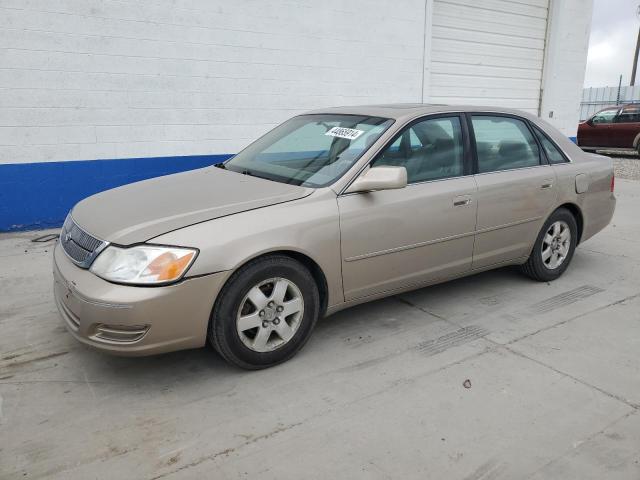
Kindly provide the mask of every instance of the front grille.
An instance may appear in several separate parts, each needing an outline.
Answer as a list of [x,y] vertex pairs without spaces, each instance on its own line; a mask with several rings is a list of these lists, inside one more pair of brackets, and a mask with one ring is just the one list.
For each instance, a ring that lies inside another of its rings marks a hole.
[[75,223],[70,214],[65,221],[60,234],[60,240],[62,247],[66,253],[75,263],[84,268],[88,268],[91,264],[93,260],[102,249],[106,246],[106,242],[92,236],[83,230]]

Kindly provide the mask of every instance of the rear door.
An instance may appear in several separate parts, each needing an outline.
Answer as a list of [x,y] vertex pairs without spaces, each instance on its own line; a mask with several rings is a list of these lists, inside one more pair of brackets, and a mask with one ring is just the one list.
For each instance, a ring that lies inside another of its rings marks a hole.
[[615,120],[615,124],[611,128],[611,146],[622,148],[635,148],[637,145],[636,138],[640,133],[640,107],[636,105],[625,106]]
[[408,175],[408,186],[403,189],[343,194],[338,198],[340,216],[344,293],[347,301],[459,274],[470,270],[473,248],[473,239],[476,220],[476,185],[471,170],[470,152],[464,117],[459,115],[445,115],[417,120],[407,127],[372,161],[371,166],[392,165],[406,167]]
[[541,153],[540,148],[526,120],[513,116],[492,114],[473,114],[468,116],[477,158],[477,173],[475,177],[477,185],[478,213],[473,259],[473,269],[482,268],[527,256],[536,238],[541,225],[553,204],[556,196],[556,175]]

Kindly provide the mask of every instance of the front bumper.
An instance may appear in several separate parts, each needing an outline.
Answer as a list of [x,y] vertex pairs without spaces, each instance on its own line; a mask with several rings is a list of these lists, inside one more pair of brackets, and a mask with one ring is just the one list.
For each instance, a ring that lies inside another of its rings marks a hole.
[[195,278],[186,279],[174,285],[151,287],[126,286],[110,283],[75,265],[65,254],[58,243],[54,250],[54,295],[58,310],[68,330],[77,340],[101,350],[120,355],[148,355],[205,346],[209,317],[215,300],[227,277],[227,271]]

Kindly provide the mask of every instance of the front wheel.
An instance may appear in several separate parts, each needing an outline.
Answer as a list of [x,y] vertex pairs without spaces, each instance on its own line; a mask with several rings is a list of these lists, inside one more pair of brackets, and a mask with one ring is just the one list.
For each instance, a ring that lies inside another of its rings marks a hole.
[[567,268],[573,256],[577,242],[577,224],[575,218],[571,212],[564,208],[561,208],[552,213],[543,226],[538,236],[530,256],[526,263],[520,269],[529,277],[538,281],[552,281],[559,277]]
[[319,295],[317,286],[309,270],[298,261],[283,255],[270,255],[250,262],[234,273],[220,293],[213,310],[210,322],[209,335],[210,342],[223,358],[234,365],[247,369],[257,369],[266,368],[288,360],[300,350],[310,336],[319,314]]

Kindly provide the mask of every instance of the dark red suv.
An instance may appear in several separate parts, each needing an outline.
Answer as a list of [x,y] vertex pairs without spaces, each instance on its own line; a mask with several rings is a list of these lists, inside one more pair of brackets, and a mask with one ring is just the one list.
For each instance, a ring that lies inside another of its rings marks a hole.
[[595,114],[587,120],[579,124],[577,135],[577,144],[584,149],[615,148],[635,148],[640,154],[640,105],[634,104],[607,108]]

